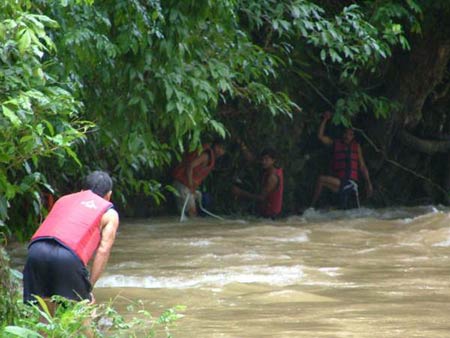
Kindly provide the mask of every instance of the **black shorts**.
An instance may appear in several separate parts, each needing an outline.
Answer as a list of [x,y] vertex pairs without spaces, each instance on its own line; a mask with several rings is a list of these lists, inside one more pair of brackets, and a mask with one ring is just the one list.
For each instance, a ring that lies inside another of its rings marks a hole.
[[28,250],[28,255],[23,273],[23,278],[24,290],[23,294],[24,302],[35,301],[33,295],[37,295],[43,298],[49,298],[54,295],[59,295],[68,299],[77,300],[90,299],[91,286],[88,271],[79,258],[71,251],[55,240],[51,239],[42,239],[31,244]]
[[351,179],[341,179],[340,189],[338,190],[339,196],[339,207],[342,209],[350,209],[355,208],[359,206],[358,197],[358,183]]

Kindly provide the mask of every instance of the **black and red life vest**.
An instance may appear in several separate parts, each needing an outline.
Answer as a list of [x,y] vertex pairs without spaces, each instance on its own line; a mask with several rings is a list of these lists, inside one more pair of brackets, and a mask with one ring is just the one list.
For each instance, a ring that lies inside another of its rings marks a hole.
[[335,176],[341,179],[350,179],[358,182],[359,159],[358,150],[358,144],[355,140],[348,144],[339,139],[334,141],[333,147],[332,170]]
[[101,239],[100,221],[103,215],[113,204],[88,190],[63,196],[57,200],[47,217],[32,237],[30,244],[37,240],[46,238],[55,239],[62,244],[73,251],[86,266],[99,244]]
[[[275,174],[278,178],[278,184],[275,190],[271,192],[261,204],[259,211],[261,216],[268,217],[272,217],[276,216],[281,213],[282,207],[283,197],[284,183],[283,168],[275,168]],[[270,172],[265,172],[262,181],[262,186],[265,186],[267,180],[272,173]]]
[[[209,162],[207,166],[200,165],[193,168],[192,179],[195,189],[199,186],[208,175],[214,167],[215,163],[215,153],[209,145],[203,145],[203,152],[207,152],[209,156]],[[199,152],[195,151],[186,155],[183,160],[174,170],[172,174],[173,178],[186,186],[190,185],[189,184],[187,175],[186,170],[189,163],[199,156]]]

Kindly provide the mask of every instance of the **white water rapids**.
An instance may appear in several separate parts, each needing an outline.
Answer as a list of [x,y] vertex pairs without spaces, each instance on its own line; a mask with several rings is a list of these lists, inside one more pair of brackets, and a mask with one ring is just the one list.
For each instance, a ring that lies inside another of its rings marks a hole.
[[[119,309],[124,311],[130,300],[143,299],[146,309],[156,315],[164,309],[179,304],[188,306],[173,333],[174,337],[444,337],[450,337],[450,218],[448,208],[426,207],[321,212],[309,210],[302,216],[294,216],[274,221],[258,219],[229,219],[222,221],[211,218],[201,218],[180,223],[176,217],[168,218],[123,220],[107,269],[94,290],[98,301],[105,302],[112,298]],[[18,266],[23,263],[24,247],[18,247],[12,251],[13,263]]]

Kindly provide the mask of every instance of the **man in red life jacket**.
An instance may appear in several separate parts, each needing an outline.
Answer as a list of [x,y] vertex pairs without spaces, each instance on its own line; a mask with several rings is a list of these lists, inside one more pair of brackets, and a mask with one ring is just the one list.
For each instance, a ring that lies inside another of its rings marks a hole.
[[[349,128],[345,129],[341,139],[334,140],[324,133],[327,122],[331,119],[332,115],[330,112],[325,112],[318,131],[318,137],[321,142],[328,146],[333,146],[332,171],[332,175],[322,175],[318,178],[312,200],[311,206],[314,207],[319,198],[324,187],[336,193],[340,191],[342,199],[344,186],[349,182],[358,182],[359,174],[360,170],[366,182],[367,197],[371,195],[373,191],[372,184],[370,179],[368,170],[365,163],[360,145],[355,141],[353,129]],[[357,190],[357,185],[355,185]]]
[[196,151],[185,155],[181,163],[176,166],[172,174],[174,181],[173,186],[178,192],[179,196],[176,197],[177,207],[181,213],[186,200],[188,199],[186,210],[188,211],[189,216],[197,216],[197,209],[195,201],[195,192],[204,180],[214,168],[217,158],[221,157],[225,152],[223,141],[217,140],[210,145],[206,144],[200,153]]
[[[260,194],[254,194],[233,185],[232,192],[236,197],[241,197],[256,200],[258,203],[258,212],[260,216],[270,218],[275,218],[282,212],[283,188],[284,186],[283,169],[275,167],[276,155],[276,151],[271,148],[265,148],[261,154],[261,164],[264,171],[262,181],[262,188]],[[248,161],[253,160],[253,155],[249,152],[247,147],[242,143],[240,143],[242,150]]]
[[[48,300],[54,295],[59,295],[68,299],[77,300],[89,299],[92,303],[96,302],[91,290],[106,266],[119,224],[119,218],[110,201],[112,190],[112,180],[107,173],[100,171],[94,171],[85,178],[82,191],[64,196],[57,200],[47,217],[32,237],[28,250],[28,254],[23,274],[24,292],[24,302],[31,302],[35,300],[34,295],[40,296],[46,301],[50,311],[54,311],[55,305]],[[96,251],[89,276],[87,265],[94,253]]]

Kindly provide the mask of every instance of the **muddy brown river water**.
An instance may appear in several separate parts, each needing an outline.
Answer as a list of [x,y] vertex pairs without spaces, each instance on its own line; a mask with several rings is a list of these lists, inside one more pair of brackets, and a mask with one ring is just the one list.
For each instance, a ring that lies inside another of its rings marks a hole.
[[[157,315],[164,309],[180,304],[187,307],[172,334],[176,337],[450,337],[450,214],[448,209],[430,206],[414,208],[317,212],[309,209],[302,217],[295,216],[275,221],[256,219],[233,219],[229,217],[224,221],[206,217],[181,223],[178,218],[167,218],[123,220],[107,269],[95,289],[97,302],[105,302],[113,298],[118,311],[125,311],[131,300],[142,299],[147,310]],[[14,248],[11,254],[13,265],[19,267],[23,262],[24,250],[23,246]]]

